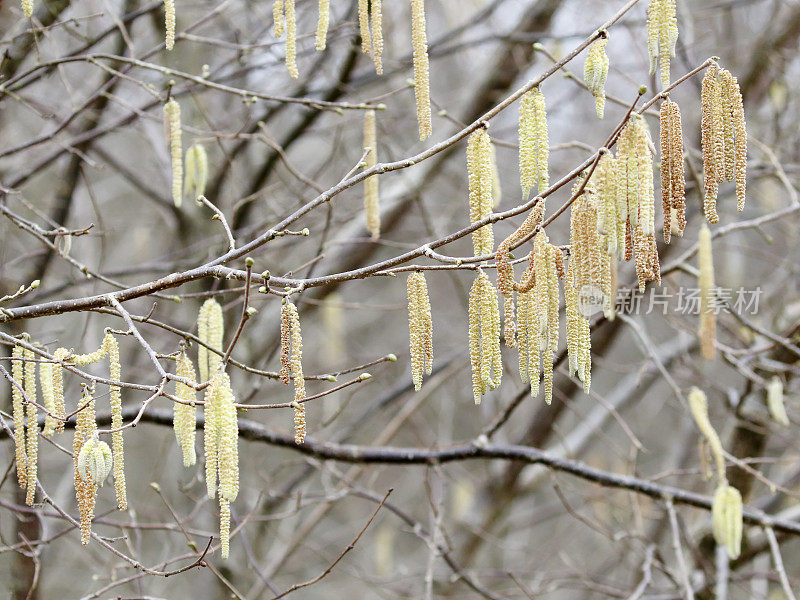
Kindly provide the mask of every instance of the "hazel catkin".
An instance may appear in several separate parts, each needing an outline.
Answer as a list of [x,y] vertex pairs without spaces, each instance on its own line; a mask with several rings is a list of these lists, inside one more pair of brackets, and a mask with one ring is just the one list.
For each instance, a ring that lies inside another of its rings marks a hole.
[[422,272],[417,271],[409,274],[407,285],[407,289],[409,316],[409,333],[412,374],[412,380],[416,391],[420,391],[424,374],[430,375],[432,371],[433,354],[431,305],[429,299],[426,280]]
[[549,153],[549,142],[545,99],[540,89],[536,87],[522,95],[519,111],[519,155],[520,177],[523,196],[526,199],[530,191],[536,185],[541,193],[548,185],[549,181],[548,169]]
[[[371,175],[364,180],[364,201],[366,221],[366,226],[373,239],[379,238],[380,232],[379,180],[377,175]],[[365,163],[365,169],[369,169],[377,165],[377,147],[376,118],[375,111],[371,109],[365,112],[363,138],[363,145],[366,152]]]
[[[490,137],[484,128],[479,128],[468,137],[467,154],[470,222],[475,223],[488,217],[492,214],[493,196],[493,185]],[[472,232],[473,247],[475,256],[481,256],[493,253],[494,244],[492,228],[491,224],[487,224]]]
[[607,35],[603,35],[593,42],[589,48],[584,67],[584,82],[588,89],[595,99],[596,109],[596,113],[599,119],[603,119],[605,104],[605,85],[607,80],[609,67],[609,60],[606,54],[605,49],[607,42]]
[[424,142],[432,133],[431,117],[429,73],[429,62],[427,44],[425,15],[424,0],[411,0],[411,8],[414,84],[414,88],[420,140]]
[[181,139],[181,119],[180,106],[174,98],[170,98],[164,106],[164,118],[170,150],[172,170],[172,195],[173,201],[176,207],[180,207],[182,203],[183,162],[183,155]]

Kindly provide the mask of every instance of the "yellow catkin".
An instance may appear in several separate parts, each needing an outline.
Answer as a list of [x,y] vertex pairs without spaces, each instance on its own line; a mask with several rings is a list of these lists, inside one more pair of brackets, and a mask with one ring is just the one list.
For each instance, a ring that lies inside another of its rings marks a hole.
[[33,11],[33,0],[21,0],[21,6],[23,13],[26,18],[31,18]]
[[662,88],[668,87],[670,82],[670,60],[675,54],[675,47],[678,35],[675,0],[651,0],[648,10],[647,22],[648,38],[648,47],[650,59],[650,73],[654,75],[656,67],[656,60],[659,64]]
[[238,436],[238,422],[234,396],[229,376],[222,371],[219,375],[221,380],[214,400],[217,413],[218,429],[218,463],[219,491],[220,497],[230,502],[235,501],[239,491]]
[[500,326],[500,321],[496,290],[483,270],[479,268],[479,273],[471,289],[469,299],[469,330],[470,352],[473,380],[473,393],[476,404],[480,404],[481,397],[488,390],[494,389],[499,385],[502,374],[502,367],[499,342]]
[[[379,238],[380,233],[379,183],[377,174],[364,179],[364,201],[366,220],[366,226],[373,239]],[[377,149],[376,118],[375,111],[370,109],[365,112],[363,136],[363,145],[366,152],[365,163],[365,169],[369,169],[377,165]]]
[[208,166],[208,160],[206,151],[203,145],[195,143],[187,150],[185,160],[185,176],[183,193],[196,199],[200,196],[205,194],[205,190],[207,182]]
[[[53,364],[52,381],[54,408],[54,414],[57,418],[55,429],[55,433],[62,433],[64,429],[65,410],[62,367],[58,364]],[[53,355],[53,361],[63,361],[70,355],[70,351],[65,348],[58,348]]]
[[372,44],[370,31],[369,12],[369,0],[358,0],[358,11],[359,31],[361,38],[361,49],[364,54],[369,54],[372,49]]
[[210,380],[204,396],[204,443],[205,471],[207,494],[210,499],[215,497],[217,489],[218,455],[220,431],[219,423],[220,419],[216,401],[217,389],[222,381],[218,371]]
[[284,4],[284,0],[273,0],[273,21],[274,35],[277,39],[283,36],[285,27]]
[[306,418],[304,401],[306,397],[305,386],[302,364],[302,336],[298,312],[294,304],[287,300],[287,304],[290,320],[291,352],[291,373],[294,384],[294,413],[295,443],[300,444],[304,442],[306,433]]
[[290,77],[297,79],[299,75],[296,59],[296,23],[295,0],[284,0],[286,31],[286,64]]
[[[743,103],[742,97],[737,78],[728,71],[723,69],[720,73],[723,87],[722,92],[726,119],[730,119],[732,128],[732,136],[726,136],[726,144],[733,143],[733,149],[726,148],[726,179],[735,181],[737,200],[737,209],[740,213],[744,208],[746,196],[746,165],[747,137]],[[732,159],[733,165],[729,165],[730,161],[727,157]]]
[[698,258],[699,276],[698,280],[700,300],[700,321],[698,333],[703,357],[708,360],[714,360],[716,353],[715,343],[716,333],[715,295],[714,271],[711,238],[711,233],[705,222],[700,229],[698,245]]
[[[127,510],[126,485],[124,471],[124,446],[123,433],[120,428],[123,426],[121,400],[121,391],[119,386],[112,385],[109,387],[110,393],[110,403],[112,418],[111,425],[113,430],[112,437],[112,447],[115,489],[118,506],[120,510]],[[107,354],[109,358],[110,370],[110,380],[121,381],[121,368],[118,343],[111,333],[107,333],[102,344],[107,347]]]
[[[556,254],[562,252],[548,243],[547,252],[546,278],[537,276],[537,288],[541,287],[542,291],[537,291],[537,303],[541,302],[544,297],[546,284],[546,326],[545,333],[540,338],[540,345],[543,349],[542,354],[542,367],[545,401],[548,405],[552,403],[553,389],[553,372],[555,353],[558,347],[559,333],[558,319],[559,305],[559,288],[556,264]],[[541,326],[544,314],[540,313],[540,326]]]
[[317,51],[321,51],[325,50],[329,25],[330,0],[319,0],[318,11],[319,12],[315,43],[315,47]]
[[14,426],[15,454],[18,483],[23,490],[27,487],[27,473],[26,436],[25,425],[25,405],[21,386],[24,390],[24,364],[22,360],[24,353],[23,346],[15,345],[12,352],[12,377],[16,385],[12,385],[12,406]]
[[504,299],[504,335],[506,346],[511,347],[516,347],[516,331],[514,309],[514,293],[519,286],[515,280],[514,271],[509,259],[511,249],[529,235],[542,223],[545,207],[545,201],[541,198],[531,210],[522,225],[499,245],[495,257],[498,276],[498,287]]
[[[492,212],[493,198],[491,144],[489,136],[483,127],[470,134],[468,141],[467,152],[470,222],[475,223],[490,216]],[[494,245],[492,228],[491,224],[487,224],[472,233],[474,256],[483,256],[493,253]]]
[[57,424],[54,390],[53,383],[53,373],[54,365],[50,362],[41,362],[39,365],[39,380],[42,393],[42,403],[47,412],[45,416],[45,421],[42,434],[49,437],[54,434]]
[[685,216],[685,179],[683,159],[683,144],[680,109],[676,103],[667,98],[661,105],[660,119],[661,166],[662,200],[664,216],[664,236],[665,242],[670,243],[672,233],[682,237],[686,223]]
[[776,375],[769,380],[767,387],[767,405],[771,415],[774,420],[782,425],[789,426],[790,424],[784,405],[784,391],[783,384],[780,378]]
[[221,556],[223,559],[227,559],[229,555],[230,535],[230,521],[231,517],[230,508],[230,502],[221,497],[220,497],[219,501],[220,511],[219,509],[220,527],[220,546]]
[[718,479],[725,480],[725,467],[723,449],[718,435],[711,424],[708,413],[708,405],[705,393],[697,387],[692,387],[688,396],[688,401],[691,413],[698,428],[705,437],[708,442],[716,464]]
[[[222,308],[217,301],[212,298],[205,301],[198,314],[198,338],[204,345],[198,345],[198,369],[202,381],[208,381],[210,377],[213,377],[222,359],[224,328]],[[210,348],[217,352],[212,352]]]
[[80,521],[81,543],[86,546],[91,536],[91,523],[93,518],[97,491],[97,485],[90,479],[85,479],[81,477],[79,466],[79,459],[81,450],[84,444],[96,436],[97,428],[95,420],[95,403],[93,395],[93,388],[85,387],[79,404],[73,441],[74,471],[74,478],[77,502],[79,507]]
[[719,484],[714,495],[712,506],[712,528],[715,541],[719,546],[724,546],[731,561],[736,559],[740,556],[743,528],[743,510],[741,493],[725,480]]
[[382,56],[384,43],[383,39],[382,20],[382,0],[371,0],[371,37],[372,47],[371,52],[377,75],[383,74]]
[[407,288],[409,315],[409,341],[412,371],[412,380],[416,391],[420,391],[424,374],[431,375],[433,357],[431,308],[427,289],[427,285],[423,272],[413,272],[408,277]]
[[[184,466],[188,467],[196,464],[195,438],[196,432],[196,411],[195,407],[196,391],[190,386],[180,382],[176,382],[175,396],[187,404],[177,402],[173,403],[173,425],[177,443],[182,452]],[[177,362],[176,374],[191,381],[196,381],[196,374],[190,359],[186,353],[182,351]]]
[[26,413],[27,427],[26,455],[27,459],[27,482],[26,505],[32,505],[35,497],[38,465],[38,444],[39,430],[37,420],[37,408],[34,403],[37,399],[37,388],[35,355],[33,351],[26,348],[23,354],[25,360],[24,373],[24,386],[28,401]]
[[181,118],[180,107],[175,99],[170,99],[164,106],[164,119],[167,127],[172,169],[172,195],[175,206],[180,207],[182,202],[183,164],[183,155],[181,139]]
[[492,198],[493,196],[492,208],[496,208],[500,205],[502,198],[502,191],[499,171],[497,163],[496,150],[494,143],[490,143],[491,153],[492,183]]
[[583,383],[585,392],[588,393],[591,385],[591,346],[589,322],[581,313],[578,306],[577,291],[574,286],[572,272],[572,261],[570,261],[565,280],[566,327],[569,373],[571,377],[576,374]]
[[284,302],[281,307],[280,336],[280,358],[281,368],[279,374],[280,381],[286,385],[289,385],[291,378],[291,312],[288,303]]
[[536,185],[540,192],[547,187],[549,182],[549,142],[545,98],[537,86],[523,95],[520,103],[519,116],[519,152],[520,178],[523,195],[526,199],[530,191]]
[[90,483],[98,487],[102,487],[111,470],[113,463],[113,459],[112,452],[107,443],[100,441],[96,435],[84,443],[78,455],[78,471],[82,480]]
[[420,140],[426,140],[432,133],[430,98],[429,73],[429,63],[427,45],[424,0],[411,0],[412,36],[414,83],[415,96]]
[[176,23],[175,4],[174,0],[164,0],[165,18],[165,45],[167,50],[172,50],[174,46]]
[[[607,255],[615,260],[620,258],[624,255],[624,221],[618,220],[617,201],[618,189],[620,185],[618,163],[611,152],[606,152],[600,159],[596,168],[592,175],[591,182],[598,199],[597,214],[597,229],[600,236],[601,248]],[[623,247],[620,249],[620,228],[622,238],[621,242]]]
[[596,109],[596,113],[599,119],[603,119],[605,104],[605,85],[607,80],[609,67],[609,60],[605,50],[607,43],[607,36],[604,32],[599,39],[594,41],[590,47],[587,56],[584,67],[584,81],[588,89],[595,98]]

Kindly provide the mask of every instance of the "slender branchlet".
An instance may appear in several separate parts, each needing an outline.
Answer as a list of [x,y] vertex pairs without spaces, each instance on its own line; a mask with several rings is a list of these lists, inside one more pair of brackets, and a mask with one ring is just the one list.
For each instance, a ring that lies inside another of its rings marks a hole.
[[678,33],[675,0],[651,0],[649,5],[647,19],[648,45],[650,60],[650,74],[655,74],[657,60],[659,64],[662,88],[667,88],[670,83],[670,60],[675,54],[675,47],[678,37]]
[[730,559],[735,560],[740,556],[743,527],[743,510],[741,493],[734,487],[729,485],[728,480],[723,480],[716,489],[712,505],[712,528],[715,541],[718,545],[725,548]]
[[[364,201],[366,220],[366,227],[373,239],[379,238],[380,234],[379,182],[377,174],[366,178],[364,182]],[[377,149],[376,118],[375,111],[371,109],[365,112],[363,136],[363,145],[366,152],[365,163],[365,168],[369,169],[377,164]]]
[[[53,364],[52,377],[53,398],[54,406],[53,414],[57,417],[54,433],[63,433],[66,410],[65,409],[63,379],[63,371],[60,364]],[[71,354],[68,349],[61,347],[54,352],[53,357],[53,361],[65,361]]]
[[541,191],[547,188],[549,180],[549,142],[545,99],[540,89],[537,87],[523,94],[520,104],[519,113],[519,154],[520,176],[523,197],[526,199],[531,189],[535,186]]
[[427,44],[424,0],[411,0],[412,37],[413,55],[414,87],[420,140],[426,140],[432,133],[430,98],[429,75],[429,62]]
[[[198,368],[202,381],[207,381],[214,376],[222,359],[224,330],[224,324],[222,308],[217,301],[212,298],[205,301],[201,307],[198,316],[198,338],[203,343],[198,345]],[[212,353],[208,348],[217,351]]]
[[165,18],[165,46],[168,51],[173,49],[174,45],[176,24],[175,1],[173,0],[164,0]]
[[23,13],[26,18],[31,18],[33,13],[33,0],[21,0],[21,6]]
[[700,431],[707,440],[716,464],[718,480],[722,481],[725,480],[725,465],[722,445],[718,435],[711,424],[708,413],[708,407],[707,398],[704,392],[696,387],[692,387],[688,396],[688,401],[691,412],[697,426]]
[[305,399],[306,395],[302,363],[302,336],[298,313],[295,305],[287,300],[286,304],[288,308],[290,320],[291,354],[290,364],[292,377],[294,384],[294,413],[295,443],[300,444],[304,442],[306,431]]
[[716,333],[715,290],[713,258],[712,254],[711,233],[707,225],[703,223],[699,235],[698,259],[699,275],[698,279],[700,299],[700,321],[698,333],[703,357],[708,360],[714,360],[716,353],[715,343]]
[[680,109],[676,103],[667,98],[661,105],[660,118],[661,166],[662,200],[664,215],[664,238],[666,243],[670,242],[672,233],[682,237],[686,223],[685,216],[685,180],[683,158],[683,144]]
[[581,314],[578,305],[577,291],[573,283],[574,278],[572,272],[572,258],[570,260],[565,281],[566,329],[569,371],[570,377],[576,374],[583,383],[585,393],[589,393],[591,382],[591,352],[590,329],[588,319]]
[[79,460],[83,446],[97,435],[97,427],[95,419],[95,406],[93,386],[84,386],[84,391],[79,402],[73,441],[74,471],[74,479],[76,494],[80,517],[81,544],[86,545],[91,537],[91,524],[94,514],[94,509],[98,485],[89,477],[83,478],[79,466]]
[[185,177],[183,193],[196,199],[200,196],[204,195],[207,182],[208,170],[208,160],[206,150],[202,144],[195,143],[187,150],[185,160]]
[[37,397],[37,387],[35,354],[31,349],[25,348],[23,355],[25,360],[24,371],[24,389],[29,401],[26,407],[27,435],[26,450],[27,464],[27,485],[26,502],[29,506],[33,504],[36,488],[38,464],[38,454],[39,430],[37,420],[37,408],[35,404]]
[[783,383],[780,377],[776,375],[769,380],[766,390],[767,404],[770,414],[775,421],[788,427],[790,424],[784,403],[784,390]]
[[[177,443],[182,452],[184,466],[189,467],[196,463],[195,439],[196,429],[196,410],[195,406],[196,392],[194,388],[181,382],[176,382],[175,396],[186,403],[173,402],[173,425]],[[176,374],[191,381],[196,381],[196,374],[190,358],[183,350],[178,357]]]
[[516,346],[514,295],[519,285],[515,280],[514,270],[509,260],[511,248],[529,235],[541,224],[545,209],[545,202],[542,198],[531,210],[522,225],[499,245],[495,256],[498,276],[498,287],[504,299],[504,336],[506,345],[511,348]]
[[607,35],[603,35],[593,42],[588,51],[584,67],[584,81],[588,89],[595,98],[596,112],[599,119],[603,119],[604,113],[606,95],[605,94],[605,85],[607,80],[609,67],[609,60],[605,50],[608,41]]
[[25,425],[25,406],[21,386],[24,390],[24,351],[23,346],[15,345],[12,351],[12,377],[16,385],[12,385],[12,406],[14,426],[15,452],[16,467],[18,483],[21,488],[25,489],[28,481],[27,472],[26,436]]
[[707,70],[702,82],[701,93],[701,139],[703,156],[705,193],[704,202],[704,213],[710,224],[719,221],[716,207],[719,183],[725,181],[736,181],[737,209],[741,212],[744,208],[746,193],[746,167],[747,137],[742,98],[737,78],[728,71],[719,67],[716,63],[712,63]]
[[166,128],[171,157],[172,173],[172,195],[175,206],[180,207],[182,202],[183,162],[183,155],[181,137],[181,119],[180,106],[174,98],[170,98],[164,106],[164,120]]
[[319,12],[318,19],[315,42],[315,47],[317,51],[321,51],[325,50],[326,46],[328,30],[329,26],[330,0],[319,0],[318,11]]
[[407,289],[409,316],[409,332],[412,378],[416,391],[420,391],[424,374],[430,375],[432,371],[433,357],[433,351],[432,336],[433,332],[431,307],[428,292],[426,280],[422,272],[413,272],[408,276]]
[[[491,144],[489,136],[484,128],[480,128],[471,134],[468,140],[467,155],[469,194],[470,222],[474,223],[490,216],[492,212],[493,198]],[[491,224],[487,224],[472,233],[474,253],[477,256],[492,254],[494,247],[493,233]]]
[[361,49],[364,54],[369,54],[372,49],[372,43],[370,30],[369,11],[369,0],[358,0],[358,11],[359,31],[361,39]]
[[220,526],[219,530],[220,534],[220,549],[222,559],[227,559],[229,555],[230,535],[230,522],[231,518],[230,505],[229,501],[220,496],[219,501],[219,514]]
[[296,23],[295,0],[284,0],[286,35],[286,47],[285,51],[286,59],[286,64],[290,77],[297,79],[299,75],[296,59]]
[[282,37],[285,29],[284,0],[273,0],[273,24],[274,36],[278,38]]
[[372,45],[371,52],[377,75],[383,74],[382,56],[384,43],[383,39],[382,18],[382,0],[371,0],[371,5],[370,9],[371,15],[371,41]]
[[479,269],[478,275],[470,291],[469,300],[469,342],[472,373],[474,401],[480,405],[481,397],[488,390],[493,390],[499,385],[502,374],[502,366],[499,341],[500,329],[500,318],[496,290],[483,270]]

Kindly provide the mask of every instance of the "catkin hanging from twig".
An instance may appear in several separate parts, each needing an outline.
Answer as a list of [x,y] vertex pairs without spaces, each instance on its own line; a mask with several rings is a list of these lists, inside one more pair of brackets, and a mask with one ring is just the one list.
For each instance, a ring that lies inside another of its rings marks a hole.
[[222,348],[224,333],[224,323],[222,308],[216,300],[212,298],[206,300],[200,309],[198,316],[198,337],[201,342],[198,346],[198,368],[202,382],[208,381],[214,375],[222,360]]
[[432,374],[433,354],[432,337],[433,333],[431,307],[428,293],[426,280],[422,272],[413,272],[408,275],[407,290],[409,317],[409,331],[412,378],[416,392],[421,389],[423,374]]
[[172,171],[172,193],[173,201],[176,207],[180,207],[182,202],[183,163],[182,162],[183,155],[181,139],[181,119],[180,106],[174,98],[170,98],[164,106],[164,117],[170,151]]
[[782,425],[789,426],[790,422],[784,404],[784,390],[782,381],[778,375],[771,377],[768,383],[766,392],[767,400],[767,405],[770,413],[774,420]]
[[28,401],[26,409],[27,431],[26,451],[27,461],[27,485],[26,502],[29,506],[33,504],[36,488],[38,464],[38,440],[39,432],[37,420],[37,408],[35,404],[37,397],[36,366],[34,351],[25,347],[23,355],[25,359],[24,374],[24,386]]
[[499,341],[500,321],[496,290],[483,270],[478,268],[479,273],[470,291],[469,298],[469,345],[474,399],[476,404],[480,404],[482,395],[498,386],[502,375],[502,366]]
[[[488,217],[492,214],[493,196],[493,182],[491,148],[490,138],[485,128],[480,128],[469,135],[467,150],[468,183],[469,193],[470,222],[475,223]],[[475,256],[482,256],[493,253],[494,243],[492,225],[486,224],[472,233],[473,246]]]
[[683,160],[683,141],[681,127],[681,117],[678,105],[667,97],[661,105],[660,115],[661,171],[662,193],[662,202],[664,214],[664,238],[666,242],[670,242],[672,233],[682,237],[686,223],[685,214],[685,180]]
[[164,0],[165,18],[165,46],[168,51],[173,49],[174,45],[176,24],[175,1],[173,0]]
[[[377,175],[371,175],[364,180],[364,201],[366,221],[366,226],[373,239],[379,239],[380,233],[379,181]],[[365,112],[363,139],[363,145],[366,152],[365,163],[365,169],[369,169],[377,165],[377,149],[376,118],[375,111],[371,109]]]
[[584,67],[584,81],[588,89],[595,98],[596,109],[596,113],[599,119],[603,119],[604,115],[605,101],[606,97],[605,92],[605,85],[607,80],[609,67],[609,60],[606,54],[605,49],[608,40],[606,32],[601,32],[601,36],[593,42],[588,51]]
[[[189,467],[196,463],[195,439],[196,431],[196,411],[195,407],[196,395],[195,388],[176,380],[175,396],[184,402],[173,402],[173,425],[177,443],[182,452],[184,466]],[[185,351],[181,351],[177,363],[176,374],[191,381],[196,381],[196,374],[190,359]]]
[[21,0],[21,6],[23,13],[26,18],[31,18],[33,11],[33,0]]
[[284,0],[273,0],[273,32],[275,37],[279,38],[283,36],[285,27]]
[[185,168],[184,195],[191,195],[196,199],[200,196],[204,195],[207,182],[208,164],[208,160],[206,150],[202,144],[195,143],[187,150],[185,160]]
[[315,47],[317,51],[321,51],[325,50],[329,25],[330,0],[319,0],[319,11],[318,22],[315,41]]
[[548,172],[549,144],[545,98],[539,88],[535,87],[523,95],[520,103],[519,114],[519,154],[520,176],[523,197],[526,198],[533,187],[537,185],[540,192],[548,186],[549,178]]
[[25,419],[25,405],[23,399],[24,379],[24,365],[23,361],[24,351],[23,346],[15,345],[12,351],[12,377],[15,384],[12,384],[12,407],[14,426],[15,454],[18,483],[21,488],[25,489],[27,485],[27,465]]
[[296,305],[285,299],[281,309],[281,362],[280,379],[288,385],[290,377],[294,383],[294,400],[293,405],[294,411],[295,441],[298,445],[304,442],[306,430],[306,421],[304,401],[306,397],[305,386],[302,364],[302,335]]
[[297,79],[299,75],[296,59],[296,23],[295,0],[284,0],[286,31],[286,64],[290,77]]
[[79,461],[83,445],[97,435],[97,426],[95,420],[95,410],[94,391],[91,386],[84,386],[84,392],[79,402],[73,441],[74,471],[74,481],[80,516],[81,543],[86,546],[91,536],[91,523],[93,518],[98,484],[91,478],[82,477]]
[[651,0],[648,8],[647,19],[648,45],[650,60],[650,75],[655,74],[657,60],[659,64],[662,89],[670,85],[670,60],[675,54],[675,48],[678,36],[675,0]]
[[728,481],[724,480],[719,485],[714,496],[712,506],[712,529],[715,541],[719,545],[725,547],[730,560],[736,560],[740,556],[743,527],[743,510],[741,493],[734,487],[729,485]]
[[430,98],[429,75],[429,62],[427,46],[424,0],[411,0],[412,35],[414,82],[414,87],[420,140],[426,140],[432,133]]

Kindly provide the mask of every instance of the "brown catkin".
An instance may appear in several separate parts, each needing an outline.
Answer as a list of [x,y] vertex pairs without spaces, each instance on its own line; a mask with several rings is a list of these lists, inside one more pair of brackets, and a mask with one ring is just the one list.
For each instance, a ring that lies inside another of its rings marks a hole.
[[23,346],[15,345],[12,351],[12,377],[16,385],[12,384],[12,406],[14,426],[15,454],[17,476],[19,485],[23,490],[27,487],[27,473],[26,435],[25,426],[25,404],[23,399],[24,379],[24,364],[22,359],[24,355]]
[[432,133],[430,98],[429,65],[426,31],[424,0],[411,0],[412,37],[413,55],[414,85],[417,115],[418,119],[420,140],[426,140]]
[[526,199],[532,187],[537,186],[540,193],[549,185],[549,141],[545,99],[539,88],[535,87],[523,95],[520,103],[519,114],[519,156],[520,178],[523,195]]
[[719,182],[724,174],[724,141],[723,118],[721,86],[718,77],[719,69],[716,63],[712,63],[707,70],[702,81],[701,90],[701,140],[704,175],[704,211],[707,221],[714,224],[719,220],[716,209]]
[[298,313],[295,305],[287,300],[288,309],[290,318],[291,350],[291,372],[294,385],[294,411],[295,443],[300,444],[304,442],[306,431],[306,419],[304,402],[306,397],[305,386],[302,364],[302,336]]
[[319,11],[315,42],[315,47],[317,51],[321,51],[325,50],[328,30],[329,26],[330,0],[319,0],[318,11]]
[[661,104],[660,117],[661,170],[662,194],[662,202],[664,214],[664,236],[665,242],[670,243],[672,233],[682,237],[686,223],[685,216],[685,179],[683,159],[683,142],[681,126],[681,117],[678,105],[668,98]]
[[[65,411],[63,380],[63,371],[60,364],[54,364],[52,373],[54,406],[54,414],[57,418],[55,429],[55,433],[61,433],[64,431]],[[70,351],[65,348],[58,348],[53,355],[53,361],[63,361],[70,355]]]
[[37,408],[35,404],[37,397],[36,369],[35,354],[31,349],[25,348],[23,355],[25,360],[24,371],[24,386],[28,401],[26,413],[27,427],[26,455],[27,459],[27,482],[26,505],[32,505],[35,497],[38,465],[38,441],[39,432],[37,420]]
[[[472,224],[491,216],[493,203],[492,180],[491,144],[489,136],[484,128],[479,128],[469,136],[467,148],[467,156],[470,220]],[[491,224],[487,224],[472,233],[473,247],[475,256],[482,256],[493,253],[494,245],[492,228]]]
[[286,28],[286,65],[291,78],[297,79],[299,75],[296,59],[296,23],[295,0],[284,0]]
[[[380,233],[379,181],[377,175],[371,175],[364,180],[364,201],[366,221],[366,227],[373,239],[379,239]],[[369,169],[377,165],[377,149],[376,118],[375,111],[371,109],[365,112],[363,136],[363,145],[366,152],[365,163],[365,169]]]
[[279,372],[279,378],[282,383],[289,385],[291,378],[291,311],[287,303],[284,302],[281,307],[280,336],[280,358],[281,368]]
[[733,155],[733,171],[731,179],[736,183],[737,209],[740,213],[744,208],[746,196],[746,167],[747,137],[743,103],[742,97],[737,78],[727,71],[723,69],[723,93],[725,100],[725,109],[731,116],[733,131],[733,141],[734,147],[731,153],[727,148],[726,151]]
[[73,442],[74,468],[74,478],[76,493],[76,497],[79,509],[80,519],[81,543],[86,546],[91,536],[91,524],[94,514],[94,509],[98,485],[91,480],[82,478],[78,466],[79,458],[83,445],[96,436],[97,428],[95,420],[95,410],[94,391],[92,387],[86,386],[79,403]]
[[698,332],[703,357],[708,360],[714,360],[716,353],[715,343],[716,333],[715,294],[714,271],[711,238],[711,233],[705,222],[700,229],[698,255],[699,276],[698,280],[700,297],[700,323]]

